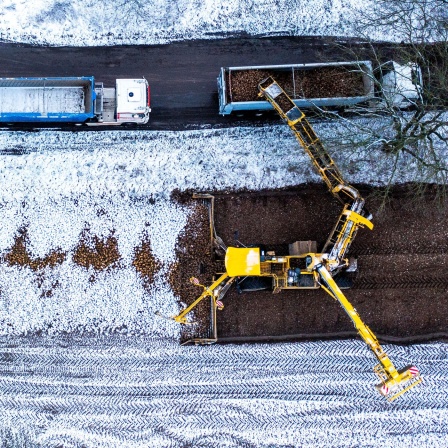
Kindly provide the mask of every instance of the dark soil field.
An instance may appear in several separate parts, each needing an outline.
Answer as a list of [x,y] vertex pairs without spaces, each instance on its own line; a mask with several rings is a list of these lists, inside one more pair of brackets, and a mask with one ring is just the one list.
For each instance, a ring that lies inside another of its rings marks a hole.
[[[448,336],[448,279],[445,274],[448,267],[448,235],[446,202],[436,202],[432,191],[425,197],[416,198],[412,191],[402,188],[394,190],[386,202],[373,190],[361,190],[374,217],[374,230],[360,229],[348,255],[358,258],[358,268],[353,287],[344,291],[346,296],[356,308],[365,322],[382,340],[398,342],[423,340]],[[298,240],[316,240],[318,252],[322,248],[341,210],[340,204],[320,185],[304,185],[291,190],[254,193],[236,193],[217,195],[215,201],[215,224],[217,232],[228,246],[235,245],[234,235],[238,231],[238,240],[245,245],[263,244],[280,254],[288,255],[288,243]],[[354,336],[356,332],[349,318],[339,304],[322,290],[282,291],[279,295],[268,291],[239,293],[233,285],[223,300],[225,307],[223,311],[218,311],[218,337],[221,342],[232,341],[289,339],[305,339]],[[210,234],[206,205],[198,201],[197,211],[178,244],[178,270],[172,281],[180,300],[188,305],[200,294],[201,289],[188,283],[189,277],[195,276],[208,285],[216,271],[223,271],[223,265],[211,261]],[[203,337],[209,324],[210,304],[205,300],[194,314],[197,325],[185,327],[184,341],[193,336]],[[187,200],[187,195],[179,195],[178,200]]]

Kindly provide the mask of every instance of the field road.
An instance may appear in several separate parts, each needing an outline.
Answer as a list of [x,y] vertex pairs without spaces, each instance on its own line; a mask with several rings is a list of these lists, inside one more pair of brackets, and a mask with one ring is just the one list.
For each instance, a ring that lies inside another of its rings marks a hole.
[[[214,124],[229,125],[229,119],[218,116],[218,104],[216,79],[222,66],[284,64],[353,59],[353,55],[330,38],[284,37],[252,38],[240,38],[178,42],[167,45],[140,46],[92,47],[77,48],[73,47],[38,47],[4,43],[0,44],[0,77],[69,76],[95,76],[97,81],[104,82],[106,86],[113,86],[116,78],[145,76],[148,80],[151,88],[151,103],[153,111],[148,127],[152,129],[180,129],[194,125],[198,126]],[[358,50],[368,58],[369,50],[358,45]],[[381,50],[387,55],[392,51],[385,47]]]

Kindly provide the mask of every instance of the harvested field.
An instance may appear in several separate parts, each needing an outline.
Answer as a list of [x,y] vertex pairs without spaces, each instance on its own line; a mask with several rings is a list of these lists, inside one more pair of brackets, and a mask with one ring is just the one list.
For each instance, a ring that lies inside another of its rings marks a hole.
[[[446,333],[448,326],[448,280],[445,275],[448,264],[448,230],[446,226],[447,210],[428,198],[417,199],[402,189],[395,189],[384,211],[382,201],[374,192],[366,192],[368,208],[374,214],[374,230],[360,229],[349,255],[357,257],[359,269],[353,288],[345,291],[346,295],[369,326],[380,336],[403,338],[423,337],[436,333]],[[340,206],[322,186],[313,185],[285,191],[218,195],[215,200],[215,223],[217,232],[229,246],[234,244],[234,232],[238,230],[238,238],[244,245],[263,244],[281,254],[287,254],[288,243],[298,240],[316,240],[320,251],[340,211]],[[275,296],[269,290],[239,294],[233,286],[224,299],[225,309],[218,313],[218,336],[221,341],[243,338],[255,339],[268,337],[307,338],[355,334],[351,321],[340,306],[322,290],[283,291]],[[194,216],[198,221],[187,230],[183,239],[179,241],[178,255],[193,241],[203,250],[189,251],[189,257],[179,264],[177,279],[196,275],[200,265],[207,267],[200,281],[211,281],[212,271],[207,246],[209,242],[208,218],[205,212]],[[190,303],[200,294],[184,283],[176,285],[176,291],[183,302]],[[195,234],[194,239],[187,235],[199,226],[205,231]],[[188,340],[191,330],[183,337]]]
[[362,73],[356,72],[351,72],[345,67],[322,67],[308,70],[296,69],[288,71],[272,70],[259,70],[231,71],[228,77],[230,88],[231,101],[236,102],[254,101],[263,100],[258,95],[258,83],[269,76],[273,77],[291,98],[319,98],[350,97],[363,95],[364,90]]

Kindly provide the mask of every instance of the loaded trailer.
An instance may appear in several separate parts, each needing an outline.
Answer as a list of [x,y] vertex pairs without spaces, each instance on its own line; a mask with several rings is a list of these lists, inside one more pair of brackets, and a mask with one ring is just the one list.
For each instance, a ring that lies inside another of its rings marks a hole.
[[340,109],[362,104],[372,109],[380,109],[386,101],[391,101],[396,108],[407,108],[420,98],[421,82],[421,70],[416,64],[401,65],[391,61],[374,69],[370,61],[352,61],[350,62],[336,62],[257,66],[222,67],[218,79],[219,114],[227,115],[249,111],[258,112],[273,110],[272,104],[259,96],[258,83],[270,76],[274,77],[283,87],[296,106],[305,109],[326,107]]
[[52,78],[0,78],[0,122],[7,123],[68,123],[96,125],[119,125],[125,123],[145,124],[149,121],[150,105],[149,85],[146,79],[117,79],[114,87],[105,88],[102,82],[96,83],[94,77],[54,77]]

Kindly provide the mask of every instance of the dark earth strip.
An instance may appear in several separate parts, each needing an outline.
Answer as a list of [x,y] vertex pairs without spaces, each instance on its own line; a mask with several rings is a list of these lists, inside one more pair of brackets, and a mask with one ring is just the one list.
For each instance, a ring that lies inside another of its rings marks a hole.
[[[432,191],[419,199],[413,190],[403,187],[393,190],[386,208],[378,191],[360,187],[374,218],[374,230],[360,229],[348,255],[357,257],[359,269],[352,288],[344,292],[367,324],[387,342],[430,340],[435,333],[440,337],[448,334],[448,280],[445,275],[448,265],[447,243],[448,237],[446,201],[437,202]],[[279,255],[288,253],[288,243],[298,240],[316,240],[318,251],[322,248],[341,210],[340,204],[332,198],[324,186],[306,185],[292,189],[274,192],[231,193],[215,197],[215,223],[217,232],[227,245],[235,245],[234,234],[238,230],[238,240],[245,245],[264,245],[277,251]],[[268,291],[239,293],[233,286],[223,300],[225,307],[218,315],[218,337],[223,341],[233,342],[253,340],[304,339],[355,335],[353,324],[340,305],[322,290],[283,291],[275,295]],[[217,265],[209,260],[208,221],[203,213],[197,215],[199,223],[186,232],[194,234],[196,251],[186,254],[181,246],[178,254],[184,286],[177,285],[176,291],[182,301],[188,304],[196,298],[190,286],[184,285],[189,277],[198,276],[202,282],[210,281]],[[202,322],[207,319],[209,308],[197,310],[196,319]],[[193,237],[189,238],[186,234],[180,243],[191,244]],[[184,340],[192,336],[192,330],[189,326],[184,335]],[[199,332],[204,331],[205,326],[196,328]]]

